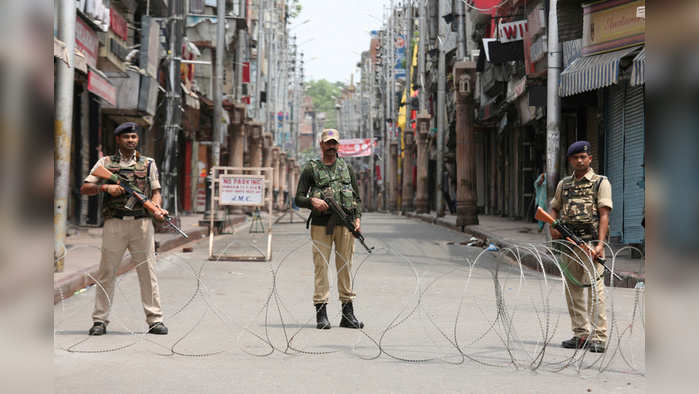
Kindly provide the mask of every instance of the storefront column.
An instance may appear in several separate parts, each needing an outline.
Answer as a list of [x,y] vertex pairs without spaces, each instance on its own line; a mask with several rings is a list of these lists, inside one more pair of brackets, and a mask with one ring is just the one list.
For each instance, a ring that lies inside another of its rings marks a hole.
[[397,202],[399,187],[398,183],[397,168],[397,155],[398,145],[396,140],[390,142],[390,167],[389,196],[389,205],[388,209],[391,213],[398,209]]
[[454,64],[454,78],[456,82],[455,108],[456,122],[456,144],[457,170],[457,195],[456,199],[457,211],[457,226],[462,227],[467,225],[478,224],[476,197],[475,154],[475,144],[473,124],[473,108],[472,89],[475,82],[475,63],[470,61],[461,61]]
[[414,131],[408,128],[405,132],[404,137],[405,147],[403,165],[403,176],[402,199],[401,197],[402,205],[402,211],[403,213],[411,211],[415,208],[413,202],[414,196],[413,171],[415,150],[415,142]]
[[[250,167],[261,167],[262,163],[262,144],[263,140],[262,131],[262,124],[258,122],[251,122],[248,127],[248,144],[250,160]],[[257,170],[252,172],[252,174],[259,175],[261,171]]]
[[286,152],[280,153],[279,185],[279,192],[277,196],[277,206],[280,210],[285,208],[284,203],[284,196],[287,191],[288,167],[288,161]]
[[431,116],[427,114],[422,114],[417,116],[417,127],[418,131],[417,136],[417,152],[416,163],[417,169],[415,209],[417,213],[428,213],[429,211],[427,189],[428,191],[428,159],[427,142],[429,130],[429,125]]
[[[243,167],[244,163],[244,148],[245,126],[244,122],[242,120],[238,122],[233,121],[229,126],[229,138],[228,161],[228,166],[233,167]],[[234,116],[235,121],[237,120]]]
[[277,199],[279,194],[280,162],[280,156],[281,148],[276,146],[272,148],[272,162],[273,174],[272,179],[273,201],[273,205],[276,209],[277,205]]

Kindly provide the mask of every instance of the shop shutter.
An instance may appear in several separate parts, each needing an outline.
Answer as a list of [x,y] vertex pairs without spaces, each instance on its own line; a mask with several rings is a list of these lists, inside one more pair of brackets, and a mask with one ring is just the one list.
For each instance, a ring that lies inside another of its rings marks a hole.
[[623,192],[624,182],[624,93],[623,86],[613,85],[607,89],[607,102],[605,114],[606,124],[606,157],[605,173],[611,184],[612,188],[613,208],[610,215],[609,234],[612,237],[621,237],[623,230],[624,194]]
[[644,101],[644,86],[630,86],[626,84],[626,95],[624,103],[624,147],[623,208],[623,243],[641,243],[644,238],[644,230],[640,223],[643,217],[645,188],[644,184],[644,144],[645,124]]

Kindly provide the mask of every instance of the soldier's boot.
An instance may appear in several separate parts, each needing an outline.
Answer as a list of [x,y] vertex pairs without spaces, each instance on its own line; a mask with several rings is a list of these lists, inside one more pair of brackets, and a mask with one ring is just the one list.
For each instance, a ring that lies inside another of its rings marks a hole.
[[352,302],[350,301],[342,304],[342,317],[340,323],[340,327],[358,329],[364,328],[364,323],[360,321],[356,318],[354,314]]
[[574,337],[568,340],[562,341],[561,345],[562,345],[563,348],[574,349],[579,349],[587,346],[588,342],[586,337],[584,336],[578,337]]
[[89,330],[88,335],[93,336],[98,336],[105,335],[106,333],[106,327],[105,323],[101,322],[94,322],[92,327]]
[[325,303],[314,304],[316,311],[317,329],[330,329],[331,327],[329,320],[328,320],[326,308],[327,304]]
[[158,335],[166,335],[168,334],[168,330],[166,326],[161,322],[152,323],[149,327],[148,333]]
[[604,342],[598,340],[594,340],[589,343],[588,348],[590,352],[597,353],[604,353],[606,350],[606,346]]

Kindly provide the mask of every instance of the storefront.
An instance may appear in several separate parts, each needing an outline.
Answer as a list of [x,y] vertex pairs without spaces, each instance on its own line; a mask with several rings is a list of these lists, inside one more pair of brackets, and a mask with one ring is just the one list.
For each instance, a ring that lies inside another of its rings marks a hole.
[[[583,6],[583,36],[579,43],[574,41],[563,43],[565,69],[561,74],[559,93],[563,98],[564,105],[578,99],[584,120],[576,122],[576,126],[584,125],[583,133],[576,134],[577,139],[601,136],[593,145],[593,156],[598,160],[592,166],[608,177],[612,186],[614,208],[610,218],[610,236],[612,241],[627,244],[639,244],[644,242],[645,235],[641,223],[644,211],[645,183],[644,179],[645,109],[644,73],[645,57],[645,20],[636,16],[636,9],[645,5],[645,1],[630,0],[589,3]],[[590,101],[601,103],[599,114],[591,110]],[[563,129],[566,124],[564,111]]]

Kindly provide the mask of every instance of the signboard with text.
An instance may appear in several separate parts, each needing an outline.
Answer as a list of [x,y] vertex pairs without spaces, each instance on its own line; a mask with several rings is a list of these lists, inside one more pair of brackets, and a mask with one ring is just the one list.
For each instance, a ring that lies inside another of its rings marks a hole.
[[583,4],[583,33],[582,52],[583,56],[607,52],[645,43],[645,19],[637,17],[636,12],[638,7],[645,6],[645,0],[619,0],[599,3]]
[[115,86],[106,78],[98,73],[94,72],[93,70],[89,70],[88,75],[88,85],[87,87],[89,91],[98,96],[113,106],[117,106],[117,90]]
[[343,139],[339,141],[338,152],[338,156],[343,157],[361,157],[370,156],[373,152],[373,148],[376,144],[375,138],[368,138],[366,139]]
[[498,27],[499,42],[503,43],[520,40],[522,40],[527,32],[528,26],[528,20],[521,20],[512,22],[504,23],[501,22]]
[[265,176],[251,175],[221,175],[219,187],[219,205],[262,206],[264,202],[265,180]]
[[84,22],[80,16],[76,16],[75,36],[76,40],[76,46],[85,56],[88,64],[93,67],[97,67],[97,60],[99,44],[99,39],[96,33]]

